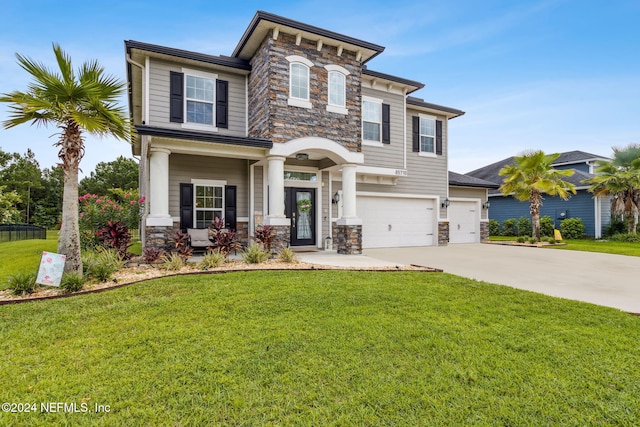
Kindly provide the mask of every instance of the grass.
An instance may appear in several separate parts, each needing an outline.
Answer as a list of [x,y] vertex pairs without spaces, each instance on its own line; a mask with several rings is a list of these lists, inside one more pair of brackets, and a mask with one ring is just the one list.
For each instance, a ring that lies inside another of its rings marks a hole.
[[[102,293],[59,300],[0,307],[0,402],[46,402],[87,403],[91,413],[0,413],[0,424],[8,426],[89,425],[102,426],[253,425],[429,425],[533,425],[639,425],[640,365],[637,358],[640,318],[611,309],[536,294],[439,273],[394,272],[390,273],[332,271],[298,272],[279,271],[165,278]],[[93,413],[96,404],[109,406],[109,413]]]
[[57,252],[58,231],[47,230],[47,240],[35,239],[0,243],[0,290],[8,289],[8,281],[9,277],[16,273],[37,273],[41,257],[43,251],[52,252]]
[[[632,256],[640,256],[640,244],[638,243],[619,242],[596,240],[564,240],[561,242],[567,244],[562,246],[546,246],[545,249],[564,250],[569,250],[595,252],[613,254]],[[515,241],[518,237],[510,236],[491,236],[490,241]]]

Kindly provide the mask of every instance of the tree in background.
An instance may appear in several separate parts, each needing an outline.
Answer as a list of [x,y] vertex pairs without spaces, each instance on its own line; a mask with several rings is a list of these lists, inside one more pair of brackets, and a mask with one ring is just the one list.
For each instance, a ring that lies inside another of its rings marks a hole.
[[6,186],[0,186],[0,224],[11,223],[19,222],[20,214],[16,206],[21,200],[19,195],[14,191],[6,191]]
[[624,216],[628,233],[636,233],[637,216],[640,208],[640,144],[632,143],[623,148],[613,147],[613,161],[598,161],[594,177],[584,181],[590,185],[589,191],[596,196],[611,196],[611,208],[612,214],[619,217]]
[[112,136],[130,142],[132,131],[126,113],[122,107],[117,106],[118,99],[124,92],[125,84],[113,76],[105,75],[103,67],[95,60],[85,62],[74,72],[71,59],[57,44],[52,44],[58,67],[58,71],[52,71],[46,66],[20,54],[16,54],[19,65],[32,76],[32,80],[25,92],[17,91],[0,96],[0,102],[10,103],[11,115],[2,123],[6,129],[25,123],[48,126],[53,125],[60,129],[59,141],[54,145],[60,148],[59,155],[64,175],[62,223],[58,244],[58,252],[66,255],[65,272],[75,272],[82,276],[82,263],[80,255],[80,241],[78,221],[78,175],[79,165],[84,153],[83,131],[99,136]]
[[79,185],[79,194],[90,194],[107,195],[110,189],[118,188],[124,190],[138,189],[138,163],[132,159],[128,159],[123,156],[119,156],[116,160],[108,162],[101,162],[96,165],[95,171],[91,172],[89,176],[82,179]]
[[540,241],[540,211],[543,204],[543,194],[548,194],[552,196],[558,196],[565,200],[571,197],[569,193],[576,194],[574,185],[562,179],[573,175],[574,170],[556,170],[551,165],[561,154],[546,154],[542,151],[538,150],[515,157],[513,164],[505,166],[499,171],[499,175],[504,177],[503,184],[498,188],[504,196],[513,195],[517,200],[530,202],[530,213],[532,217],[533,236]]
[[42,172],[42,180],[43,188],[38,191],[38,198],[34,207],[32,219],[35,224],[49,228],[52,228],[60,224],[62,209],[64,173],[61,167],[57,167],[45,168]]
[[34,151],[28,149],[24,155],[17,153],[3,153],[0,157],[2,161],[0,165],[0,183],[6,187],[6,191],[15,191],[20,197],[20,202],[17,203],[16,207],[20,214],[19,218],[16,222],[30,223],[34,211],[35,201],[39,200],[41,195],[39,190],[43,189],[42,175],[39,164],[35,157]]

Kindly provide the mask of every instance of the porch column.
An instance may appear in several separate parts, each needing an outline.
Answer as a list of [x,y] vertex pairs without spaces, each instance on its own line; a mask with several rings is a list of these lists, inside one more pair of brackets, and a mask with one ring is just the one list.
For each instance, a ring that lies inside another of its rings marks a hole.
[[361,225],[362,223],[361,219],[357,218],[356,207],[356,164],[344,164],[342,167],[342,184],[343,216],[338,221],[338,225]]
[[149,207],[150,211],[147,220],[147,226],[172,226],[173,222],[169,212],[169,160],[170,150],[159,148],[150,148],[150,159],[149,163],[150,169],[149,173],[150,177],[149,186]]
[[284,165],[285,157],[276,156],[268,157],[268,193],[269,213],[265,220],[265,225],[280,226],[290,226],[290,220],[285,215],[284,172]]

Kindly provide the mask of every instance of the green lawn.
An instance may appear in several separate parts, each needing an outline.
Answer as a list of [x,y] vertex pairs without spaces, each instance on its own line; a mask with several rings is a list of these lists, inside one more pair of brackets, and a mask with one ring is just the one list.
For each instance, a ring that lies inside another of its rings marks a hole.
[[57,252],[58,231],[47,230],[47,240],[35,239],[0,243],[0,291],[8,287],[7,279],[17,272],[31,272],[36,273],[38,269],[41,256],[43,251]]
[[[617,242],[609,241],[587,240],[563,240],[562,243],[566,243],[566,245],[558,246],[553,246],[543,247],[546,249],[569,250],[606,253],[633,256],[640,256],[640,243]],[[491,236],[490,241],[515,241],[518,237],[508,236]]]
[[0,413],[0,425],[193,426],[207,425],[412,426],[506,425],[519,426],[574,425],[639,425],[640,365],[638,361],[640,318],[612,309],[535,294],[440,273],[316,271],[309,272],[283,271],[163,278],[103,293],[58,300],[0,307],[0,402],[37,403],[51,402],[86,403],[91,412],[98,405],[109,405],[109,413]]

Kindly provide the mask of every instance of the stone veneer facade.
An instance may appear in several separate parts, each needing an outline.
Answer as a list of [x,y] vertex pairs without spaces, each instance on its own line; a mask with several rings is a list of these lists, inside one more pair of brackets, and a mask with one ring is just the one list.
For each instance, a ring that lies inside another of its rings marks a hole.
[[362,254],[362,225],[335,225],[335,239],[333,243],[337,250],[337,254],[354,255]]
[[[302,38],[300,45],[296,45],[296,36],[280,33],[276,41],[271,36],[267,36],[251,61],[252,72],[249,78],[249,136],[271,139],[275,143],[284,143],[297,138],[310,137],[323,137],[339,143],[354,152],[361,152],[361,63],[357,61],[353,52],[345,50],[338,56],[336,47],[324,46],[318,52],[316,43]],[[289,91],[289,61],[285,58],[291,55],[298,55],[311,61],[315,65],[309,69],[309,95],[313,108],[304,108],[288,105]],[[346,87],[346,104],[349,114],[345,115],[327,111],[328,97],[328,73],[324,65],[339,65],[350,72],[345,81]]]
[[489,229],[489,225],[488,221],[481,221],[480,224],[480,238],[481,242],[485,242],[489,241],[490,232]]
[[447,246],[449,242],[449,222],[439,222],[438,225],[438,246]]

